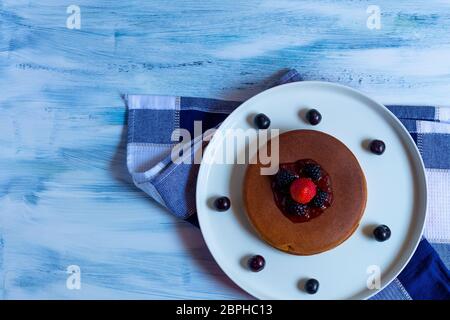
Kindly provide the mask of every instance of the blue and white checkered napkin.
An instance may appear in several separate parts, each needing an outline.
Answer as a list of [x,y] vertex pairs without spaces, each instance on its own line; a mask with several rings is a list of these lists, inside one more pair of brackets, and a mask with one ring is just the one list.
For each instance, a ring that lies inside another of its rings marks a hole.
[[[202,121],[203,131],[219,125],[241,102],[201,98],[195,98],[172,96],[142,95],[127,95],[128,123],[127,166],[136,186],[164,206],[174,215],[196,224],[195,187],[199,164],[176,164],[171,161],[170,153],[176,142],[171,138],[176,129],[187,129],[194,138],[194,121]],[[424,160],[428,182],[429,196],[428,214],[425,228],[424,237],[411,261],[398,278],[373,298],[378,299],[450,299],[450,275],[447,267],[450,260],[450,108],[427,106],[397,106],[386,106],[397,116],[408,130],[416,143]],[[275,85],[302,80],[296,70],[290,70],[281,77]],[[199,137],[191,142],[194,147],[202,146]]]

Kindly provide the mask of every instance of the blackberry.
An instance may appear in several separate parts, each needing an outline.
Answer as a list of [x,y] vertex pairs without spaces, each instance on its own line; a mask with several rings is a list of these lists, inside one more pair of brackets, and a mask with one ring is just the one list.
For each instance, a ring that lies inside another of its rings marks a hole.
[[289,187],[289,186],[292,182],[298,178],[298,175],[290,171],[284,169],[280,169],[276,175],[275,179],[277,187],[281,189]]
[[307,205],[299,203],[290,198],[286,198],[286,202],[285,205],[287,213],[293,215],[300,216],[304,216],[308,213],[306,212],[307,208]]
[[310,163],[308,164],[306,164],[303,170],[303,171],[307,176],[316,181],[320,179],[321,177],[321,169],[319,165]]
[[328,198],[328,196],[327,192],[317,189],[317,192],[315,197],[313,198],[312,203],[313,206],[316,207],[322,208],[325,204]]

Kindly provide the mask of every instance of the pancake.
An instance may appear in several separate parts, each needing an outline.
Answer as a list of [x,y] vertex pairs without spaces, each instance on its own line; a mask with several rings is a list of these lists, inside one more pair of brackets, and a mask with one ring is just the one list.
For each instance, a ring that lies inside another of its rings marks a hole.
[[272,176],[260,174],[260,169],[263,165],[259,163],[248,165],[244,181],[244,200],[248,218],[260,237],[274,247],[285,252],[298,255],[311,255],[326,251],[336,247],[350,237],[358,226],[365,209],[367,197],[366,181],[362,170],[355,156],[344,144],[337,139],[320,131],[308,130],[296,130],[283,133],[279,137],[279,163],[291,163],[303,159],[311,159],[318,163],[330,176],[333,193],[333,204],[316,218],[301,223],[297,223],[288,218],[277,206],[271,186]]

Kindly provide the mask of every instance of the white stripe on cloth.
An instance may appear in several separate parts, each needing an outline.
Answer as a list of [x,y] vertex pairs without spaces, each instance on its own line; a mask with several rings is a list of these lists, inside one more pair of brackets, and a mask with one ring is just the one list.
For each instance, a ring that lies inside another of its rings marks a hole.
[[152,198],[165,207],[167,207],[167,206],[159,193],[154,186],[150,182],[138,183],[135,182],[135,185],[147,194],[151,196]]
[[424,235],[430,242],[439,243],[450,243],[450,197],[448,196],[450,193],[450,171],[442,169],[426,169],[427,182],[428,188],[428,200],[427,217],[424,231]]
[[150,170],[154,167],[163,159],[167,156],[170,155],[170,151],[173,146],[168,144],[135,143],[128,143],[127,148],[127,163],[128,169],[130,173],[141,173],[146,172]]
[[164,167],[160,161],[169,154],[172,147],[171,145],[163,145],[144,143],[129,143],[127,146],[127,163],[128,169],[132,176],[135,185],[162,205],[166,206],[161,196],[154,186],[149,182],[150,178],[160,172]]
[[444,107],[439,106],[436,110],[437,110],[437,117],[439,121],[444,122],[450,122],[450,107]]
[[422,121],[417,121],[417,133],[419,133],[426,134],[431,133],[450,134],[450,125],[447,123],[442,122]]
[[126,95],[127,105],[129,109],[141,109],[164,110],[179,110],[179,97],[173,96],[168,96],[146,95]]

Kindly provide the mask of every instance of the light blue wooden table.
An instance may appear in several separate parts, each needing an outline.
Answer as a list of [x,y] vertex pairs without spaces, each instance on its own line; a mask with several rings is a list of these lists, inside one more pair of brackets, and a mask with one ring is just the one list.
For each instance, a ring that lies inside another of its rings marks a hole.
[[[450,104],[446,100],[450,91],[450,1],[444,1],[248,1],[227,0],[143,1],[45,1],[0,0],[0,297],[5,299],[137,298],[153,299],[184,298],[250,298],[223,274],[210,255],[198,230],[186,223],[175,219],[132,185],[125,167],[124,128],[125,109],[120,94],[125,93],[157,93],[239,99],[249,97],[263,88],[274,74],[284,68],[298,68],[306,79],[333,81],[355,87],[385,103]],[[67,268],[75,264],[81,269],[81,290],[69,290],[66,285]],[[380,6],[381,28],[370,29],[372,11],[367,9],[371,4]],[[80,7],[81,28],[77,30],[75,17],[67,19],[72,13],[71,3]]]

